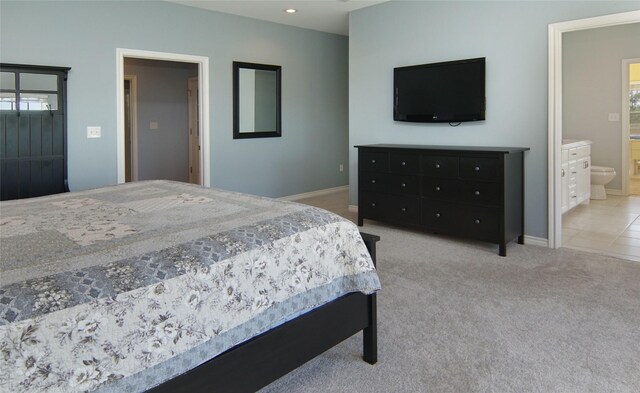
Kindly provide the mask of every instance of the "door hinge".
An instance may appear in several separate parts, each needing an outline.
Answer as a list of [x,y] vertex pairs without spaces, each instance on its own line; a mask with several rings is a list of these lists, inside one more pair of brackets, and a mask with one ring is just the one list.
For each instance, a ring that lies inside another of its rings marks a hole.
[[190,173],[193,173],[193,167],[190,167]]

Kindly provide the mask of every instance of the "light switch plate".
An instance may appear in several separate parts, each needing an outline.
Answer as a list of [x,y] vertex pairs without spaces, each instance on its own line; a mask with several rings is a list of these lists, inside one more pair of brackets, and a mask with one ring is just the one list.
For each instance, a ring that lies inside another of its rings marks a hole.
[[87,138],[101,138],[101,127],[99,126],[91,126],[87,127]]
[[158,122],[157,122],[153,121],[155,122],[150,122],[150,129],[153,130],[157,130],[159,127]]
[[616,122],[620,121],[620,114],[618,113],[609,113],[608,116],[608,121],[612,122]]

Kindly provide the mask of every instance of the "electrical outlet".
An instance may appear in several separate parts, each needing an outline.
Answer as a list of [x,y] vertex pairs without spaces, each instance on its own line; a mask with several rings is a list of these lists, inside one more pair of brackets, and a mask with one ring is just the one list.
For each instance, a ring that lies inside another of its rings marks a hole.
[[101,138],[101,127],[99,126],[91,126],[87,127],[87,138]]
[[608,121],[611,122],[616,122],[620,121],[620,114],[618,113],[609,113],[608,116]]
[[152,130],[156,130],[160,127],[159,126],[158,122],[152,121],[154,122],[150,122],[150,129]]
[[341,164],[339,166],[339,171],[342,172],[344,171],[344,166],[345,165]]

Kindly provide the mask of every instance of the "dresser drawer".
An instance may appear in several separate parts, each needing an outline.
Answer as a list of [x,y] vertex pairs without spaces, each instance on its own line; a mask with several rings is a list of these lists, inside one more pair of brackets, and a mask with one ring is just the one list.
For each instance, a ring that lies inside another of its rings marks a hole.
[[446,233],[457,233],[458,223],[460,214],[458,205],[442,201],[438,201],[426,198],[422,200],[422,205],[421,209],[422,213],[421,218],[421,224],[427,228],[433,230],[442,231]]
[[460,177],[467,179],[478,179],[500,181],[503,177],[501,164],[501,160],[497,158],[487,157],[474,157],[462,156],[460,159]]
[[422,173],[431,177],[458,177],[458,156],[436,155],[422,155]]
[[412,224],[418,224],[420,219],[419,210],[419,198],[406,196],[384,194],[365,191],[361,193],[358,209],[363,218],[380,219],[392,222]]
[[405,152],[390,152],[390,168],[391,172],[397,173],[410,174],[417,174],[419,171],[419,156],[417,153]]
[[365,172],[360,174],[361,178],[360,186],[362,190],[379,192],[392,194],[409,195],[419,195],[419,177],[417,176],[382,173]]
[[426,199],[422,199],[422,220],[421,224],[430,229],[440,231],[451,234],[460,235],[480,240],[495,241],[499,238],[499,209],[494,207],[487,207],[459,204],[449,202]]
[[359,154],[359,162],[360,170],[364,171],[385,172],[389,171],[389,153],[385,152],[365,151],[361,151]]
[[498,208],[492,207],[468,206],[462,209],[462,215],[459,223],[459,230],[461,235],[480,240],[493,241],[498,241],[500,237],[499,232],[500,213]]
[[459,201],[477,204],[493,206],[502,206],[502,183],[485,182],[477,181],[466,181],[460,191],[460,196]]
[[424,177],[422,183],[422,191],[421,195],[428,198],[446,200],[458,200],[459,198],[460,191],[464,186],[464,182],[458,179]]
[[501,193],[501,184],[497,183],[477,181],[472,181],[459,179],[433,178],[424,177],[422,184],[422,196],[427,198],[469,203],[487,205],[497,206],[501,204],[500,191]]

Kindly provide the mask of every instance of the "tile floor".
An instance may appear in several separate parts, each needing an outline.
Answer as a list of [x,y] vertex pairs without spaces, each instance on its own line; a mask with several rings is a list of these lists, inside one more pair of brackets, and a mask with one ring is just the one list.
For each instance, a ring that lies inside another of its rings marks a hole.
[[606,200],[591,200],[589,204],[580,205],[563,215],[563,226],[562,230],[563,246],[573,248],[621,257],[622,258],[640,261],[640,196],[631,196],[627,197],[609,195]]

